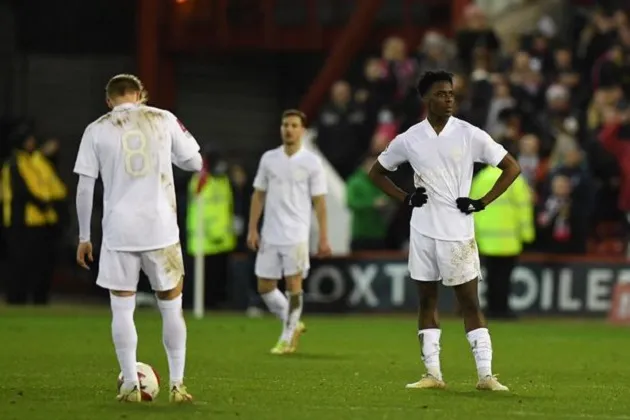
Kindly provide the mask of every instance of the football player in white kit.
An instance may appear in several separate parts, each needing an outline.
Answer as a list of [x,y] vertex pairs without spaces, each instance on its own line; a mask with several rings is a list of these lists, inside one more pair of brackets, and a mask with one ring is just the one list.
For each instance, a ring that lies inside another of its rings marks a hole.
[[[491,369],[492,355],[492,343],[478,299],[478,282],[480,278],[480,262],[474,235],[473,212],[481,211],[503,193],[519,175],[520,169],[515,159],[483,130],[452,116],[454,105],[452,74],[444,71],[426,72],[418,82],[418,91],[427,109],[427,118],[396,137],[381,154],[370,171],[370,176],[374,183],[387,194],[413,208],[410,226],[409,270],[411,279],[416,282],[419,300],[418,334],[422,359],[428,372],[417,382],[408,384],[406,388],[445,388],[440,365],[440,330],[437,310],[439,281],[453,289],[463,314],[466,335],[472,349],[478,372],[477,390],[508,391],[507,387],[498,382]],[[469,198],[474,162],[480,162],[499,167],[503,172],[490,191],[478,200]],[[386,175],[405,162],[409,162],[414,172],[415,191],[409,194],[399,189]]]
[[87,126],[81,141],[74,169],[79,176],[76,201],[80,233],[77,254],[77,264],[89,270],[88,263],[93,261],[90,228],[95,180],[101,175],[104,191],[103,233],[97,285],[110,290],[113,341],[124,380],[117,397],[119,401],[140,402],[142,398],[136,367],[137,334],[134,322],[135,298],[140,269],[145,272],[158,299],[158,305],[163,321],[163,342],[168,360],[170,375],[169,398],[170,402],[187,402],[193,400],[183,383],[186,352],[187,332],[182,310],[182,292],[184,273],[182,253],[179,241],[172,163],[187,171],[198,171],[203,167],[198,143],[171,112],[145,105],[146,93],[140,80],[133,75],[123,74],[111,78],[106,87],[106,100],[111,111]]
[[[301,142],[306,124],[306,116],[298,110],[288,110],[283,113],[281,128],[282,146],[268,151],[262,156],[254,182],[254,192],[252,198],[247,241],[249,248],[257,252],[255,271],[258,281],[258,290],[268,309],[282,321],[283,329],[276,346],[272,348],[271,354],[282,355],[296,352],[299,337],[307,329],[301,321],[303,302],[302,282],[309,269],[309,238],[311,215],[314,207],[319,227],[319,239],[318,256],[323,257],[330,255],[330,248],[327,237],[327,225],[325,196],[327,191],[324,169],[318,156],[303,147]],[[277,289],[278,281],[284,278],[286,285],[286,297]],[[261,235],[259,237],[258,226],[264,207],[264,217]]]

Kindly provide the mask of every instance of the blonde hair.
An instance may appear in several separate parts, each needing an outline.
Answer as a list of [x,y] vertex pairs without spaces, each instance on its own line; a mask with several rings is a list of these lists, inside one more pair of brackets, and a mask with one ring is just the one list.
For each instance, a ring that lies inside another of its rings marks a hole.
[[118,96],[123,96],[128,93],[133,92],[133,93],[140,92],[140,103],[145,104],[148,100],[148,93],[140,79],[136,76],[132,74],[118,74],[111,78],[108,82],[105,88],[106,94],[109,99]]

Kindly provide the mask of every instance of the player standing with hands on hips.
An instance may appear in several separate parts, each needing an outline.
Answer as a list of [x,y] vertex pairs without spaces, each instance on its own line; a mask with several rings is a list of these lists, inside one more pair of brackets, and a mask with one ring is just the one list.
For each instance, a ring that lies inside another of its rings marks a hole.
[[106,87],[106,100],[111,111],[98,119],[87,127],[81,141],[74,169],[79,176],[76,200],[79,228],[79,245],[77,251],[77,263],[85,269],[93,259],[90,229],[95,180],[101,175],[104,190],[103,235],[97,285],[110,290],[112,317],[112,336],[123,379],[117,399],[124,402],[140,402],[142,398],[136,367],[136,357],[138,338],[134,321],[135,299],[140,269],[145,272],[158,299],[158,305],[163,321],[163,342],[167,356],[170,374],[169,401],[174,402],[190,402],[192,398],[183,383],[186,354],[187,331],[182,309],[182,292],[184,277],[183,259],[179,240],[172,164],[188,171],[199,171],[203,167],[199,144],[172,113],[145,105],[146,95],[143,85],[137,77],[129,74],[122,74],[111,78]]
[[[417,90],[428,111],[427,118],[396,137],[380,155],[370,171],[370,176],[374,183],[388,195],[413,208],[410,226],[409,270],[411,279],[416,282],[419,300],[418,333],[422,357],[427,373],[417,382],[408,384],[406,388],[445,388],[440,363],[440,330],[437,310],[439,281],[453,289],[463,314],[465,331],[476,363],[478,374],[477,390],[508,391],[507,387],[498,382],[492,371],[492,343],[478,299],[478,282],[481,276],[479,256],[474,236],[473,212],[481,211],[506,191],[520,173],[519,165],[512,156],[483,130],[452,116],[454,108],[453,75],[445,71],[425,72],[418,83]],[[474,162],[482,162],[499,168],[503,171],[494,185],[484,197],[475,201],[468,197],[471,186]],[[415,192],[409,193],[401,190],[387,177],[387,173],[396,170],[403,162],[409,162],[414,171]]]
[[[276,346],[271,349],[272,354],[281,355],[295,353],[300,335],[307,330],[301,319],[303,304],[302,283],[310,268],[309,253],[309,239],[311,216],[314,208],[319,228],[319,238],[318,257],[330,256],[331,252],[327,237],[328,230],[325,198],[327,187],[323,166],[319,157],[301,145],[306,125],[306,116],[299,110],[287,110],[282,114],[281,127],[282,146],[268,151],[261,157],[254,183],[254,191],[251,202],[247,242],[250,249],[257,252],[255,267],[259,292],[268,309],[282,321],[283,328]],[[284,278],[286,285],[286,297],[277,288],[279,280]],[[258,226],[264,207],[264,217],[262,231],[259,237]]]

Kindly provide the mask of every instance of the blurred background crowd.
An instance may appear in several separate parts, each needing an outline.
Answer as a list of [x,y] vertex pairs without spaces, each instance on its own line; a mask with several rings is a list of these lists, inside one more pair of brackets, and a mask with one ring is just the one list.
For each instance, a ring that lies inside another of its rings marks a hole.
[[[463,27],[451,38],[429,30],[418,45],[407,44],[402,38],[392,37],[385,40],[380,55],[367,58],[362,75],[336,82],[330,92],[330,98],[316,120],[317,144],[348,185],[348,203],[353,213],[353,249],[399,249],[405,242],[407,216],[402,208],[392,210],[386,197],[370,185],[366,172],[373,160],[395,136],[423,118],[424,110],[416,95],[414,81],[425,70],[448,69],[455,74],[454,85],[458,106],[456,116],[484,129],[517,158],[533,194],[532,211],[535,215],[536,240],[527,246],[529,250],[558,253],[619,255],[625,252],[630,220],[630,110],[627,99],[630,92],[630,30],[627,5],[611,3],[573,16],[569,33],[560,33],[552,17],[544,16],[532,31],[501,43],[480,7],[472,4],[465,9]],[[411,183],[408,167],[401,179]]]
[[[377,156],[395,136],[423,118],[425,112],[415,93],[415,81],[424,70],[446,69],[453,72],[457,104],[456,116],[486,130],[518,159],[531,194],[528,204],[535,235],[525,246],[527,251],[565,254],[626,255],[630,228],[630,3],[619,1],[566,1],[569,12],[562,21],[544,14],[533,27],[515,36],[500,38],[481,6],[484,2],[465,2],[457,29],[448,34],[429,29],[418,41],[390,35],[381,42],[380,49],[359,54],[360,61],[342,78],[333,83],[326,102],[311,114],[311,133],[318,148],[345,184],[346,203],[351,215],[351,251],[404,250],[408,239],[408,210],[392,202],[372,185],[366,173]],[[2,223],[0,230],[3,260],[10,261],[14,275],[26,280],[4,288],[13,304],[30,300],[46,304],[53,277],[77,277],[72,265],[76,243],[76,226],[73,193],[75,180],[69,173],[75,152],[31,119],[13,117],[1,119],[0,136]],[[195,227],[191,213],[199,179],[178,172],[176,183],[182,240],[186,245],[190,269],[195,246],[202,247],[214,278],[207,293],[212,305],[225,300],[229,255],[244,250],[252,179],[258,159],[243,159],[244,153],[227,148],[198,135],[193,122],[189,128],[202,144],[213,180],[207,184],[208,217],[222,220],[217,232],[228,225],[233,227],[228,237],[210,232],[206,243],[194,245],[188,240]],[[98,190],[93,217],[93,242],[100,243],[100,197]],[[407,165],[392,176],[400,183],[412,188],[412,171]],[[59,168],[59,156],[65,147],[66,168]],[[267,144],[278,144],[273,134]]]

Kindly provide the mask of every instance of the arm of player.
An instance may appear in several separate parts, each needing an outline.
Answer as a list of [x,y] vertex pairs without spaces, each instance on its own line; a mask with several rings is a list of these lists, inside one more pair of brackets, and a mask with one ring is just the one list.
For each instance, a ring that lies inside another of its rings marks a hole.
[[94,190],[96,179],[85,175],[80,175],[77,189],[76,200],[76,204],[79,228],[79,245],[77,251],[77,264],[86,269],[90,269],[86,261],[86,257],[89,262],[93,262],[92,247],[90,237],[90,232]]
[[198,152],[196,155],[185,161],[181,162],[176,162],[174,159],[173,163],[181,169],[187,171],[194,172],[198,172],[202,170],[203,164],[203,160],[200,154]]
[[80,175],[76,195],[76,205],[79,228],[79,238],[80,242],[89,242],[91,235],[90,229],[91,225],[91,219],[93,204],[93,198],[96,179],[85,175]]
[[481,199],[482,202],[486,207],[504,193],[517,178],[521,172],[518,162],[508,153],[499,163],[497,167],[503,171],[493,186]]
[[255,189],[252,195],[250,206],[250,210],[248,227],[247,244],[251,250],[256,251],[259,246],[259,239],[258,226],[263,209],[266,196],[266,192],[261,190]]
[[200,147],[196,140],[192,135],[175,115],[168,113],[169,127],[172,139],[172,147],[171,156],[173,164],[183,170],[197,172],[201,170],[203,166],[203,160],[199,152]]
[[394,184],[387,175],[389,171],[377,160],[370,169],[369,176],[373,183],[386,194],[397,201],[402,202],[406,199],[407,193]]
[[328,238],[328,230],[327,211],[325,195],[318,195],[312,197],[314,209],[319,229],[319,234],[318,257],[325,257],[331,255],[331,250]]
[[456,204],[460,211],[466,214],[481,211],[505,192],[516,179],[520,173],[520,167],[517,161],[507,152],[503,146],[492,139],[489,134],[481,129],[475,128],[471,140],[471,145],[473,152],[473,161],[488,164],[498,168],[503,171],[491,189],[484,196],[479,199],[472,199],[468,197],[460,197],[456,199]]
[[266,193],[269,182],[269,176],[266,167],[266,162],[265,155],[263,155],[260,161],[253,185],[254,189],[250,205],[250,211],[248,227],[247,244],[250,249],[254,251],[258,250],[260,239],[258,229],[260,218],[262,214],[266,197]]
[[403,163],[407,161],[405,145],[401,136],[397,136],[394,140],[392,140],[384,151],[380,154],[370,170],[369,177],[375,185],[390,197],[400,202],[404,202],[408,194],[393,183],[386,174],[395,170]]

